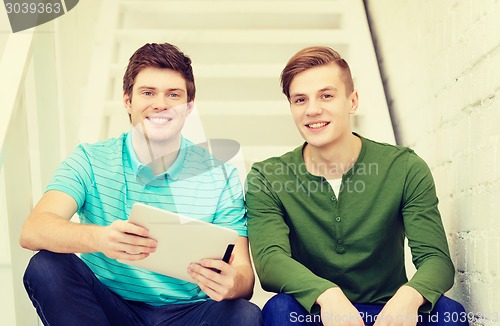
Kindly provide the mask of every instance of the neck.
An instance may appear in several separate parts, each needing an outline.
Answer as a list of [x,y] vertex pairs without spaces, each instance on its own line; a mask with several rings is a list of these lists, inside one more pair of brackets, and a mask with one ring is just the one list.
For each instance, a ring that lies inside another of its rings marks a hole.
[[327,179],[337,179],[342,177],[342,175],[352,168],[358,157],[361,149],[361,139],[351,133],[335,142],[322,147],[315,147],[309,144],[308,143],[304,149],[303,156],[308,171],[312,174],[325,177]]
[[171,139],[159,141],[150,140],[139,128],[132,128],[132,141],[133,149],[141,163],[151,167],[155,175],[163,173],[173,164],[178,154],[180,147],[180,135],[174,139]]

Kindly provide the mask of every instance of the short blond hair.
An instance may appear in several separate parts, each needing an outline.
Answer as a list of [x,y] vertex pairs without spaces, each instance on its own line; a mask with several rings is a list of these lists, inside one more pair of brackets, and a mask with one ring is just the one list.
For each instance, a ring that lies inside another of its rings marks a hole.
[[281,84],[282,90],[288,99],[290,99],[290,85],[296,75],[308,69],[319,66],[335,63],[341,69],[342,75],[346,90],[346,94],[349,94],[354,91],[354,85],[350,69],[348,63],[342,58],[338,52],[328,47],[322,46],[314,46],[305,48],[296,53],[287,63],[281,74]]

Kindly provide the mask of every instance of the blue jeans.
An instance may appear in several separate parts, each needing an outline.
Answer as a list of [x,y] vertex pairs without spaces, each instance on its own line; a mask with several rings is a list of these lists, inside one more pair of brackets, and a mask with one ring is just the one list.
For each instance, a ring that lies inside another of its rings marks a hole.
[[47,251],[41,251],[31,258],[24,276],[24,286],[43,323],[50,326],[69,325],[75,326],[126,325],[201,325],[205,326],[234,325],[262,325],[262,318],[260,309],[255,305],[244,299],[226,300],[219,302],[209,300],[197,303],[159,306],[153,306],[140,302],[124,300],[100,282],[86,264],[73,254],[60,254]]
[[[265,326],[270,326],[277,325],[281,326],[292,325],[296,325],[322,326],[319,315],[310,315],[307,311],[293,296],[281,293],[274,296],[266,303],[262,311]],[[419,314],[417,326],[440,326],[444,325],[451,326],[464,326],[469,325],[465,311],[461,304],[447,297],[442,296],[435,305],[433,311],[429,314]],[[366,326],[371,326],[375,321],[375,317],[379,314],[384,305],[362,304],[354,304],[363,319]]]

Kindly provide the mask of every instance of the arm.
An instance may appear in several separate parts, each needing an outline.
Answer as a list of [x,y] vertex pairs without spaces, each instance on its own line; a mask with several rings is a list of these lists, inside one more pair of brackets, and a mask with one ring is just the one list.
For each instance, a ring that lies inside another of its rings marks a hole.
[[[105,227],[94,225],[88,225],[71,222],[70,219],[77,210],[77,204],[71,196],[63,192],[52,190],[45,193],[29,215],[23,226],[20,237],[20,245],[26,249],[35,250],[48,250],[61,253],[71,253],[102,252],[109,257],[133,260],[138,260],[146,257],[155,250],[156,244],[154,240],[146,238],[148,234],[147,230],[143,228],[124,221],[117,221],[110,225]],[[142,254],[128,254],[140,252]]]
[[[248,213],[248,219],[249,237],[254,263],[262,285],[265,290],[279,293],[283,292],[294,296],[307,310],[316,312],[319,308],[316,301],[320,295],[328,289],[336,286],[336,284],[317,276],[305,266],[293,258],[291,248],[289,236],[291,231],[285,221],[284,208],[278,196],[272,186],[273,182],[283,182],[275,180],[269,181],[258,165],[254,165],[248,176],[246,201]],[[293,207],[287,209],[293,210]]]
[[[188,271],[193,279],[208,296],[216,301],[240,298],[250,299],[253,293],[254,283],[255,279],[250,260],[247,238],[240,236],[234,248],[230,262],[226,263],[221,260],[207,259],[202,261],[198,264],[190,264]],[[220,273],[213,271],[212,268],[220,270]]]
[[413,262],[417,269],[416,273],[406,285],[412,287],[422,295],[426,300],[421,309],[424,313],[431,311],[435,303],[443,293],[450,289],[453,284],[454,276],[454,267],[450,257],[446,236],[438,208],[438,201],[431,172],[425,162],[415,154],[411,153],[408,158],[402,213],[407,238],[412,254]]

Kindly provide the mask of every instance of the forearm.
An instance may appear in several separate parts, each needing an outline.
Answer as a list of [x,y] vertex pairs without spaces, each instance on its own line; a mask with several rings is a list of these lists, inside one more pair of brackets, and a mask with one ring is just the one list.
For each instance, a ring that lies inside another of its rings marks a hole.
[[69,221],[52,213],[39,213],[35,215],[32,213],[23,226],[20,238],[20,245],[24,248],[32,250],[41,250],[43,249],[55,252],[64,253],[82,253],[99,251],[97,237],[99,232],[102,227],[94,225],[86,225]]
[[427,301],[421,308],[422,311],[427,312],[431,310],[441,295],[452,287],[454,279],[454,270],[453,265],[448,262],[447,260],[440,257],[433,257],[435,258],[430,258],[419,266],[418,270],[406,285],[411,287],[418,291]]
[[316,300],[324,291],[337,285],[330,281],[316,275],[304,265],[285,254],[271,253],[264,260],[254,259],[261,283],[264,290],[281,293],[286,293],[292,295],[310,312],[317,312],[318,306],[315,306]]

